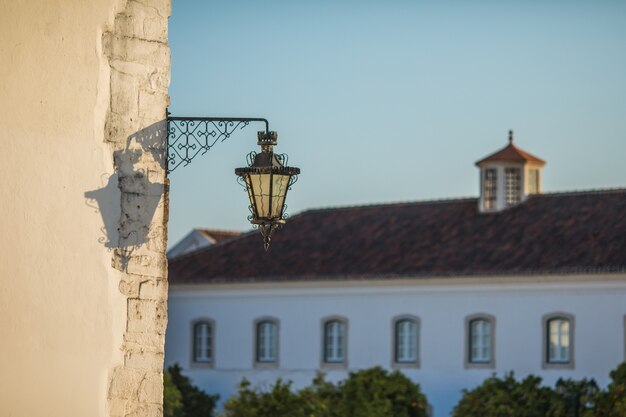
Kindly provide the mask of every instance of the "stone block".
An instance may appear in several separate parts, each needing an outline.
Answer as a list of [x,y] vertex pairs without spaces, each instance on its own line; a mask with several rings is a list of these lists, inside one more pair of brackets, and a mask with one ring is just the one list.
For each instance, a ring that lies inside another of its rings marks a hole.
[[162,406],[158,404],[135,403],[127,406],[125,417],[162,417],[163,413]]
[[163,352],[157,352],[142,348],[135,347],[131,348],[127,344],[128,349],[125,354],[125,366],[129,368],[141,369],[155,371],[161,371],[163,368],[164,356]]
[[137,298],[139,295],[139,291],[140,283],[132,280],[121,280],[118,286],[121,293],[130,298]]
[[131,75],[126,74],[113,69],[111,72],[111,112],[118,114],[122,114],[130,116],[134,116],[138,114],[138,102],[139,92],[138,83],[136,77]]
[[108,142],[116,143],[120,144],[120,148],[124,149],[128,137],[139,130],[140,121],[136,115],[111,113],[111,111],[107,117],[105,124],[105,137]]
[[167,323],[167,308],[164,301],[160,301],[136,299],[128,299],[128,314],[127,331],[132,332],[139,332],[164,334]]
[[166,43],[129,37],[118,34],[113,34],[107,33],[103,39],[103,47],[107,55],[111,59],[146,64],[155,67],[159,67],[168,68],[170,64],[170,50]]
[[109,415],[112,417],[117,416],[124,417],[126,409],[126,404],[127,406],[129,400],[125,399],[114,398],[109,400]]
[[136,399],[140,383],[144,378],[145,372],[122,367],[116,367],[111,378],[111,383],[109,389],[109,398],[114,399]]
[[150,67],[144,64],[112,59],[109,63],[112,69],[124,74],[136,76],[140,85],[142,80],[146,76],[147,72],[150,75],[157,71],[153,69],[149,70]]
[[171,0],[137,0],[139,3],[155,8],[160,15],[165,18],[171,16]]
[[145,333],[129,332],[127,331],[124,336],[124,340],[125,344],[139,346],[149,348],[155,351],[163,351],[164,347],[164,334],[152,333]]
[[156,68],[152,69],[148,77],[148,84],[151,90],[160,92],[167,93],[170,83],[170,74],[168,68]]
[[152,118],[156,121],[162,120],[163,114],[163,109],[169,105],[170,101],[169,95],[159,92],[153,92],[144,90],[140,90],[139,93],[139,105],[138,105],[140,117],[147,119]]
[[167,18],[158,17],[146,17],[143,22],[143,30],[142,35],[144,39],[147,39],[167,43],[168,31]]
[[168,287],[166,281],[162,280],[155,280],[153,281],[145,281],[140,284],[139,289],[139,298],[146,300],[167,300],[167,289]]
[[165,255],[154,253],[154,255],[132,255],[127,259],[126,270],[128,273],[147,276],[157,278],[165,278],[166,276],[167,261]]
[[[138,392],[138,400],[141,402],[157,404],[162,404],[163,398],[163,377],[161,372],[147,373],[145,377],[141,382]],[[161,370],[162,368],[162,359],[161,361]]]

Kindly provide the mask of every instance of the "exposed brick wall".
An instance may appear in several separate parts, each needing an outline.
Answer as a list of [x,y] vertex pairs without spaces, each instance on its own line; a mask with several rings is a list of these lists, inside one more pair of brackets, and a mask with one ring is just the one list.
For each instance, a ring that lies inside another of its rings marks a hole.
[[127,298],[127,324],[121,348],[124,354],[124,363],[111,372],[108,394],[108,408],[110,417],[149,417],[162,415],[162,377],[164,350],[164,336],[167,320],[167,260],[165,256],[167,237],[168,201],[168,184],[166,176],[166,151],[165,112],[169,102],[168,89],[170,77],[170,52],[167,42],[167,26],[171,8],[170,0],[142,0],[127,2],[123,11],[115,16],[114,30],[104,34],[103,47],[110,66],[110,105],[105,127],[105,140],[111,144],[120,194],[121,215],[118,227],[118,243],[113,252],[112,266],[122,272],[118,290]]

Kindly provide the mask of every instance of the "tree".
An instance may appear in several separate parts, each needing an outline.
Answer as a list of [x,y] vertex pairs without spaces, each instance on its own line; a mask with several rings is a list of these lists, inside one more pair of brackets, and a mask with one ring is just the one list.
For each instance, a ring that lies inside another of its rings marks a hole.
[[390,373],[380,367],[376,367],[368,369],[350,373],[349,378],[339,384],[339,397],[336,406],[341,417],[427,417],[427,403],[426,398],[421,392],[420,387],[398,371]]
[[164,376],[163,410],[163,417],[184,417],[182,398],[182,395],[180,391],[173,382],[171,374],[165,371]]
[[463,396],[453,411],[453,417],[564,417],[568,415],[562,397],[549,387],[540,386],[541,378],[530,375],[520,382],[516,381],[512,372],[505,375],[503,379],[499,378],[494,375],[472,390],[463,390]]
[[240,385],[238,394],[230,398],[224,405],[224,417],[426,417],[427,402],[419,387],[398,371],[390,373],[378,367],[356,372],[352,372],[346,380],[335,384],[325,381],[323,374],[319,374],[313,381],[312,385],[296,392],[291,391],[291,382],[277,381],[268,392],[251,389],[249,382],[244,379]]
[[[166,375],[170,378],[172,383],[179,391],[182,404],[182,410],[176,406],[176,394],[169,392],[167,398],[164,390],[164,415],[166,409],[173,411],[172,417],[212,417],[219,395],[209,395],[192,384],[188,377],[182,375],[180,366],[176,364],[167,369]],[[175,400],[171,404],[169,400]]]
[[284,383],[280,378],[267,393],[251,389],[249,381],[245,377],[239,386],[238,394],[230,398],[223,406],[224,411],[223,416],[232,417],[308,417],[306,405],[299,395],[291,391],[291,382]]
[[592,415],[595,417],[626,417],[626,362],[624,362],[615,369],[610,372],[611,381],[608,386],[606,391],[598,393],[596,397],[596,412]]

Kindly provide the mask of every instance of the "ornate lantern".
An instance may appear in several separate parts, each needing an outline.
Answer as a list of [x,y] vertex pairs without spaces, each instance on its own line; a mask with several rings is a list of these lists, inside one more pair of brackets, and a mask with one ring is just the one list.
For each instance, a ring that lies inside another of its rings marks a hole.
[[248,167],[234,169],[235,173],[248,192],[251,214],[249,218],[252,224],[259,228],[264,241],[265,250],[268,250],[272,233],[285,223],[285,201],[287,192],[296,181],[300,172],[299,168],[285,166],[287,162],[287,156],[283,154],[274,154],[273,148],[277,143],[277,134],[274,130],[264,132],[258,132],[258,143],[261,147],[261,153],[251,152],[248,156]]

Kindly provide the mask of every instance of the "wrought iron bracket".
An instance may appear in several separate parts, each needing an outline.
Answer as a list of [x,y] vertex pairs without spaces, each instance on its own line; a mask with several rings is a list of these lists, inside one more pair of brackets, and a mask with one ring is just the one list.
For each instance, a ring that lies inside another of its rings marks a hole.
[[172,117],[168,110],[167,115],[167,164],[166,169],[168,174],[181,165],[188,166],[197,155],[203,155],[208,151],[218,142],[222,142],[229,138],[233,133],[246,127],[253,122],[265,123],[265,132],[269,134],[269,123],[267,119],[263,118],[210,117]]

